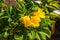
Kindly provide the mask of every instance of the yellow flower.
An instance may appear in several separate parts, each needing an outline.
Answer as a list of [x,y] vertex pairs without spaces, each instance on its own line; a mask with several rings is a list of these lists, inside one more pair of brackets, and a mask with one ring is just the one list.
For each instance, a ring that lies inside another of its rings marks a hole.
[[45,18],[45,13],[43,12],[39,14],[40,18]]
[[42,10],[42,9],[39,8],[38,11],[33,13],[33,16],[37,16],[41,18],[45,18],[45,14]]
[[39,7],[38,12],[43,12],[42,9],[41,10]]
[[32,25],[34,28],[39,27],[39,23],[32,23]]
[[21,17],[20,21],[25,25],[25,27],[31,26],[31,24],[30,17],[28,16],[23,16],[25,17]]
[[41,22],[40,18],[36,16],[31,16],[31,19],[32,25],[34,28],[39,26],[39,22]]
[[38,16],[38,18],[40,13],[37,12],[33,12],[33,16]]
[[45,18],[45,13],[41,10],[43,9],[38,9],[38,11],[40,18]]
[[37,16],[31,16],[31,22],[38,23],[36,22],[41,22],[40,18]]

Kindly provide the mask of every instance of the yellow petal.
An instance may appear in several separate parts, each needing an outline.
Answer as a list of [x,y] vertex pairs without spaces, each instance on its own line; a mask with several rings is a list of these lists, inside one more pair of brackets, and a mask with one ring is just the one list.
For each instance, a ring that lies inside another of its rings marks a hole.
[[42,12],[42,8],[41,10],[39,7],[38,12]]
[[24,27],[31,26],[31,24],[30,17],[28,16],[23,16],[25,17],[21,17],[21,22],[26,26]]
[[42,10],[42,9],[39,8],[37,12],[33,12],[33,16],[37,16],[41,18],[45,18],[45,14]]
[[39,23],[33,23],[32,25],[34,28],[39,27]]
[[37,23],[42,21],[41,20],[38,16],[37,16],[31,16],[31,22]]

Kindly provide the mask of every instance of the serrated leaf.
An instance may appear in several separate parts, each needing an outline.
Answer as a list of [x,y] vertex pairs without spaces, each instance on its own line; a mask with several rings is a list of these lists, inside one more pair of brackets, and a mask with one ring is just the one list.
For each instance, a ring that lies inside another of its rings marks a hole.
[[28,33],[29,38],[32,40],[36,37],[36,35],[34,31],[31,31],[31,33]]
[[57,17],[59,17],[59,15],[53,12],[50,12],[50,15]]
[[35,38],[35,32],[33,31],[31,31],[32,38]]
[[41,32],[46,36],[49,38],[51,37],[51,33],[49,29],[46,27],[42,29]]
[[38,34],[37,32],[36,35],[37,40],[41,40],[41,39]]
[[31,33],[28,33],[29,38],[32,39],[32,37]]
[[46,40],[46,35],[42,32],[40,32],[38,33],[41,40]]

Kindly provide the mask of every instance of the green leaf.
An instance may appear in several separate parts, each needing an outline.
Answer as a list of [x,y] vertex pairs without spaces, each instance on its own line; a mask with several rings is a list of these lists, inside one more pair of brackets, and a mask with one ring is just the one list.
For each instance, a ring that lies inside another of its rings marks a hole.
[[35,38],[36,35],[34,31],[31,31],[32,39]]
[[51,19],[56,20],[57,16],[59,19],[59,15],[53,12],[50,12],[50,15]]
[[49,38],[51,37],[51,33],[48,27],[44,27],[41,31],[43,34]]
[[25,6],[23,1],[19,0],[16,1],[19,3],[19,4],[21,8],[25,10]]
[[24,35],[23,36],[23,40],[28,40],[28,38],[26,34]]
[[10,18],[7,16],[4,16],[0,17],[0,19],[6,18]]
[[56,7],[58,10],[60,7],[59,2],[58,1],[54,1],[49,4],[50,5]]
[[11,28],[8,26],[6,26],[5,29],[7,31]]
[[32,39],[32,37],[31,33],[28,33],[29,39]]
[[31,33],[28,33],[29,38],[32,40],[36,37],[36,35],[34,31],[31,31]]
[[59,15],[53,12],[50,12],[50,15],[57,17],[59,17]]
[[11,22],[13,20],[10,18],[9,17],[8,22]]
[[0,35],[0,39],[2,39],[4,37],[4,33],[1,33]]
[[19,2],[24,1],[22,0],[16,0]]
[[4,15],[4,13],[0,13],[0,16]]
[[41,39],[37,32],[36,33],[36,38],[37,40],[41,40]]
[[41,40],[46,40],[46,37],[44,33],[42,32],[40,32],[38,33]]
[[52,0],[47,0],[47,2],[52,2]]
[[49,15],[49,12],[46,6],[44,7],[43,8],[47,15],[48,13]]
[[10,6],[10,13],[12,13],[12,6]]
[[56,8],[52,6],[47,5],[48,8],[56,10]]
[[23,35],[19,36],[20,35],[14,35],[15,40],[23,40]]
[[32,6],[32,10],[38,10],[39,7],[35,5],[36,6]]
[[4,35],[5,38],[9,36],[9,33],[5,32]]

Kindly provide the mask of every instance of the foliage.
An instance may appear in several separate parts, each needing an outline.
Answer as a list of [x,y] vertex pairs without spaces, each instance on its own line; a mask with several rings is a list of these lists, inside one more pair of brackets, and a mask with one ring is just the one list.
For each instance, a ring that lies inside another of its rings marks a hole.
[[[51,36],[51,32],[49,28],[53,25],[54,21],[55,18],[60,16],[58,15],[57,15],[51,11],[54,10],[55,10],[60,8],[60,5],[56,2],[57,3],[53,3],[56,1],[50,0],[51,1],[47,0],[44,1],[40,0],[42,1],[41,4],[39,4],[31,0],[24,0],[26,1],[20,0],[16,0],[18,5],[19,6],[10,5],[10,7],[7,7],[6,4],[5,5],[3,0],[1,0],[0,5],[1,3],[0,8],[0,40],[46,40],[46,37],[50,38]],[[30,22],[31,20],[31,24],[30,26]],[[37,22],[38,24],[36,26],[36,24]],[[52,16],[52,21],[51,19]],[[51,2],[52,1],[54,2]],[[4,5],[3,6],[3,4],[4,4]],[[38,20],[39,21],[37,21],[37,20]],[[36,22],[36,23],[35,23],[35,22]]]

